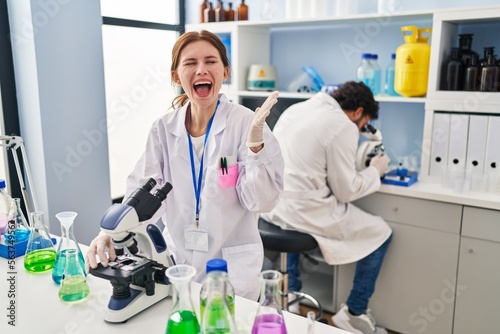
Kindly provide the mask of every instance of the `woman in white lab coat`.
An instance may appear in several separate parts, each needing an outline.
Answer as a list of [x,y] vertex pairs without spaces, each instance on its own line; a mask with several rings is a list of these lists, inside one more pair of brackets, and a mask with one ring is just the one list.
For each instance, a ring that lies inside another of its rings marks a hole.
[[[163,215],[165,225],[164,236],[177,264],[185,263],[193,266],[198,270],[194,281],[201,281],[205,274],[206,260],[223,257],[227,262],[230,279],[238,295],[256,300],[259,292],[258,278],[263,262],[263,248],[257,226],[258,214],[273,209],[283,188],[282,177],[284,167],[279,144],[264,121],[277,100],[278,92],[272,93],[262,106],[254,112],[230,101],[219,91],[223,83],[229,76],[229,63],[224,45],[216,35],[206,31],[184,33],[173,46],[171,71],[173,84],[183,87],[185,93],[177,97],[172,104],[173,109],[154,122],[149,135],[145,151],[127,180],[127,193],[125,198],[151,178],[155,179],[159,187],[169,181],[173,188],[151,221],[155,221]],[[96,266],[96,253],[103,264],[107,264],[107,258],[103,252],[104,247],[111,248],[109,257],[115,256],[108,237],[101,232],[92,243],[86,259],[92,267]]]

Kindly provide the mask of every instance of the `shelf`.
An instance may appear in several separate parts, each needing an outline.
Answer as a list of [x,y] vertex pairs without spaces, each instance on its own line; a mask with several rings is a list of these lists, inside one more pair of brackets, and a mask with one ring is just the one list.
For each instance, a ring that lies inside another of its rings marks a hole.
[[[408,103],[426,103],[426,97],[419,98],[421,97],[413,98],[408,98],[397,96],[378,95],[374,98],[380,102],[385,102]],[[315,95],[315,93],[300,93],[288,92],[280,91],[279,98],[300,99],[307,99]],[[238,91],[237,95],[243,98],[256,97],[256,98],[269,96],[270,92],[264,91]]]
[[258,27],[270,29],[271,28],[299,28],[314,27],[329,26],[337,24],[348,23],[354,21],[360,23],[367,22],[378,21],[383,23],[390,20],[391,23],[397,23],[406,24],[410,18],[411,20],[420,19],[432,19],[433,15],[436,11],[412,11],[389,14],[384,14],[372,13],[338,17],[336,16],[326,16],[321,18],[301,19],[264,20],[258,21],[245,21],[223,22],[215,22],[196,24],[192,24],[186,25],[187,30],[191,30],[195,25],[197,29],[204,29],[216,32],[227,30],[235,26],[244,27]]

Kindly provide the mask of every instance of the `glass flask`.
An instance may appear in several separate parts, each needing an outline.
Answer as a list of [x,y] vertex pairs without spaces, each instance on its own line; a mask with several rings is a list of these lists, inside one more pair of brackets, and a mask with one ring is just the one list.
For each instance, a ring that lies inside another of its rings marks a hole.
[[52,269],[53,268],[56,256],[56,251],[53,244],[44,221],[43,212],[41,211],[36,211],[31,213],[31,232],[29,236],[24,261],[24,265],[25,269],[31,272],[44,272]]
[[207,292],[207,298],[202,317],[201,328],[201,333],[206,334],[231,334],[238,333],[234,319],[227,301],[227,296],[226,291],[228,279],[227,273],[223,271],[212,271],[208,277],[206,282]]
[[260,279],[261,289],[259,301],[259,305],[251,334],[287,334],[287,332],[280,302],[280,283],[282,279],[282,274],[275,270],[266,270],[261,273]]
[[307,314],[307,334],[315,334],[315,319],[316,315],[314,311],[308,311]]
[[172,306],[168,320],[166,331],[166,334],[196,334],[200,333],[200,326],[192,303],[190,285],[191,287],[191,282],[196,273],[196,269],[189,265],[184,265],[176,265],[168,268],[165,273],[173,287]]
[[60,221],[62,236],[58,246],[54,267],[52,273],[52,278],[55,283],[60,284],[64,273],[69,252],[73,250],[77,253],[78,262],[79,262],[82,268],[84,275],[86,275],[84,257],[73,233],[73,224],[77,214],[76,212],[66,211],[55,214],[56,218]]
[[206,273],[207,275],[203,284],[200,291],[200,319],[203,319],[204,311],[208,301],[209,293],[208,286],[208,282],[211,276],[224,276],[226,287],[225,286],[226,300],[229,308],[234,318],[234,312],[235,306],[235,294],[234,289],[230,282],[227,269],[227,263],[224,259],[216,258],[207,261],[206,266]]
[[87,283],[84,270],[81,265],[79,252],[77,248],[72,248],[70,249],[66,249],[65,256],[65,264],[64,271],[58,294],[60,299],[65,302],[76,302],[85,299],[90,293],[90,289]]
[[30,232],[28,223],[21,208],[20,199],[18,198],[14,198],[15,207],[14,212],[15,218],[14,220],[15,224],[13,227],[12,234],[15,242],[19,242],[27,240],[29,237]]

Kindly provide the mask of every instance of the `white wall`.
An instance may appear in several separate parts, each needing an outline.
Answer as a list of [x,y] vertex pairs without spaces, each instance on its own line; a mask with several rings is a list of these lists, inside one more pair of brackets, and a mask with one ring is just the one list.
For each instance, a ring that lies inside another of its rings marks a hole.
[[99,232],[99,222],[105,211],[111,204],[108,156],[101,28],[102,21],[99,1],[77,0],[7,0],[13,44],[14,63],[20,118],[21,134],[25,143],[38,203],[38,209],[44,211],[52,233],[60,234],[60,224],[54,216],[57,212],[70,210],[78,213],[74,229],[77,240],[87,244]]

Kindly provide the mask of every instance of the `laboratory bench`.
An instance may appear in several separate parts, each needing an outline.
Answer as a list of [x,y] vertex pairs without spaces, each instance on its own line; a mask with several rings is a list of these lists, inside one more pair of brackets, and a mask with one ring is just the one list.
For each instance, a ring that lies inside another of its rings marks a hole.
[[[120,334],[145,332],[150,333],[165,333],[166,326],[172,303],[172,298],[168,297],[128,320],[126,323],[114,324],[108,323],[103,320],[103,311],[108,303],[112,288],[109,281],[89,275],[87,279],[91,292],[86,300],[72,304],[64,303],[59,300],[58,293],[59,287],[52,280],[51,271],[43,273],[30,273],[25,270],[23,264],[23,257],[17,257],[13,268],[9,268],[8,259],[0,258],[0,272],[2,276],[0,280],[0,303],[2,311],[0,326],[0,333],[30,333],[34,332],[46,334],[82,334],[95,333]],[[259,303],[237,296],[235,307],[237,324],[241,330],[241,334],[250,333]],[[289,334],[302,334],[307,332],[307,318],[284,311],[285,322]],[[347,332],[322,323],[316,322],[315,327],[315,334],[342,334]],[[193,282],[191,288],[193,305],[199,316],[199,295],[201,284]],[[15,307],[15,327],[8,325],[10,312],[8,308],[12,303]],[[14,276],[13,287],[8,281]],[[82,247],[82,251],[86,252],[86,247]]]
[[[383,184],[379,191],[352,203],[367,212],[383,218],[393,230],[393,238],[377,281],[376,289],[369,305],[378,324],[396,332],[407,333],[445,334],[450,333],[498,333],[496,314],[500,297],[500,212],[500,197],[499,193],[471,192],[458,193],[437,183],[419,181],[408,187]],[[330,266],[323,262],[313,265],[302,259],[303,292],[318,296],[323,307],[334,313],[347,298],[352,286],[355,264]]]

